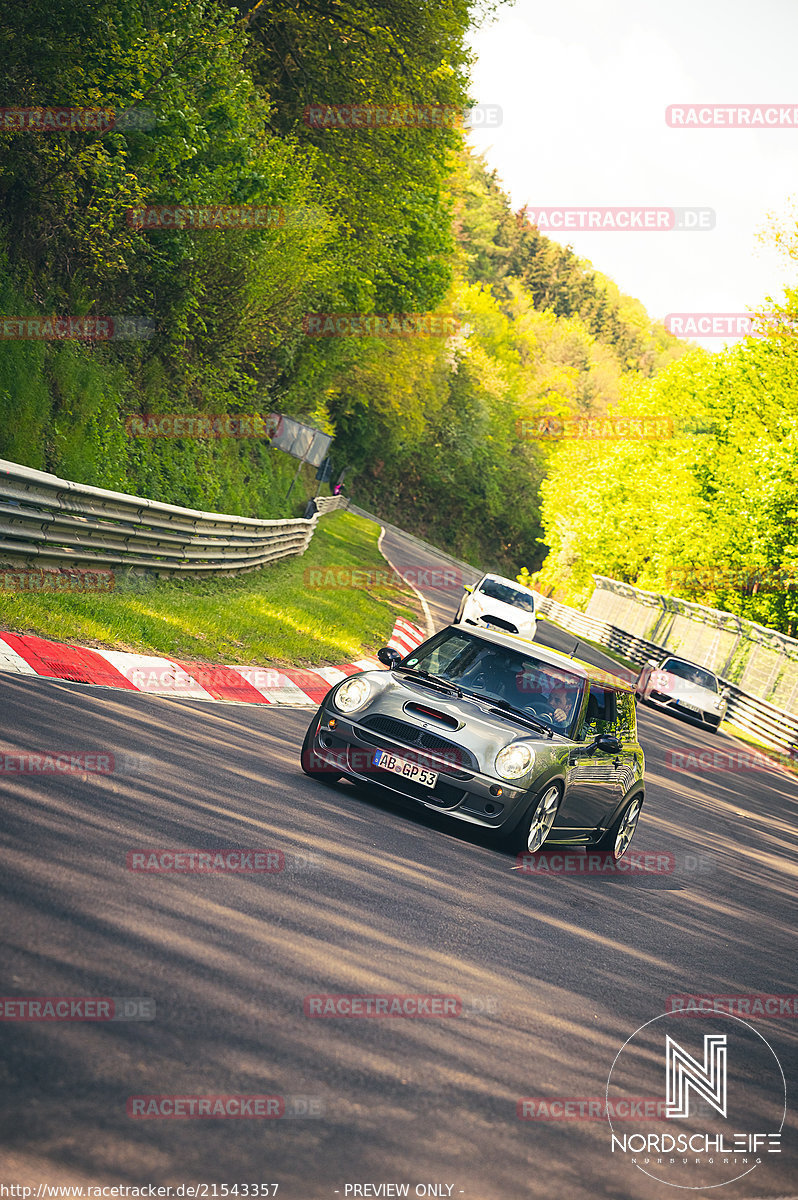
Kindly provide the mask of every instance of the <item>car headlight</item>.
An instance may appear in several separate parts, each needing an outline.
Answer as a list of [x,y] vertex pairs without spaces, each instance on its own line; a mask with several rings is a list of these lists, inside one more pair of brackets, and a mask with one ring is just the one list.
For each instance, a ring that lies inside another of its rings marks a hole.
[[362,708],[371,695],[372,689],[368,680],[362,676],[355,676],[345,682],[333,696],[333,702],[337,708],[344,712],[350,713]]
[[528,772],[535,763],[535,754],[532,748],[522,743],[517,743],[504,747],[497,755],[495,761],[495,769],[502,778],[509,780],[519,778]]

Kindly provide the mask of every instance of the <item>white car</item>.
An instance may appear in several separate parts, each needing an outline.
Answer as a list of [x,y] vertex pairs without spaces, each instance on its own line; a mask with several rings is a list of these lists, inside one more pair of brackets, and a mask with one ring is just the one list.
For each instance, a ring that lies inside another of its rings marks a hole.
[[464,585],[465,595],[461,601],[453,623],[495,629],[533,639],[536,631],[535,601],[534,592],[514,581],[494,574],[486,574],[474,585]]
[[638,699],[666,710],[677,713],[716,731],[726,714],[728,691],[721,688],[718,678],[710,671],[693,663],[674,657],[668,657],[659,665],[653,660],[649,660],[644,666],[635,686],[635,694]]

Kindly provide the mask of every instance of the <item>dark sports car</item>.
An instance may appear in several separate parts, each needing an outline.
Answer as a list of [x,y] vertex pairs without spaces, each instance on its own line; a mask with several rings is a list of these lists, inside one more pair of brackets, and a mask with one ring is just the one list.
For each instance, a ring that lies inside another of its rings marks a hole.
[[394,649],[382,649],[377,657],[391,669],[361,672],[333,686],[308,728],[301,753],[301,767],[310,777],[331,782],[342,777],[385,789],[462,821],[494,831],[517,850],[535,852],[546,842],[599,848],[620,859],[631,842],[644,799],[644,754],[637,740],[634,700],[628,685],[616,677],[523,638],[493,630],[448,626],[403,658]]

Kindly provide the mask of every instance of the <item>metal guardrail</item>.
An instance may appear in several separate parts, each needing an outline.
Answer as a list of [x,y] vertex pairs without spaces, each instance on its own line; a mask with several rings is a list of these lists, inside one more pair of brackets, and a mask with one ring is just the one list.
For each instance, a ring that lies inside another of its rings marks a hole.
[[[264,520],[190,509],[73,482],[5,460],[0,460],[0,562],[33,564],[46,567],[101,567],[151,571],[160,574],[193,573],[233,573],[251,570],[278,559],[304,553],[316,527],[317,517],[279,520]],[[338,496],[317,500],[319,513],[345,505],[346,497]]]
[[682,657],[706,667],[724,678],[732,680],[739,689],[789,713],[798,709],[798,640],[735,614],[672,596],[649,592],[632,585],[594,574],[595,589],[587,609],[587,615],[638,634]]
[[324,514],[339,508],[349,508],[349,498],[342,494],[325,497],[320,496],[314,497],[314,503],[318,514]]
[[[632,662],[642,664],[651,659],[659,663],[676,652],[670,649],[536,593],[536,606],[541,614],[576,635],[584,637],[618,653]],[[720,676],[722,685],[729,691],[727,720],[770,747],[780,751],[794,760],[798,760],[798,718],[747,692]],[[635,681],[635,673],[619,667],[616,673],[631,682]]]

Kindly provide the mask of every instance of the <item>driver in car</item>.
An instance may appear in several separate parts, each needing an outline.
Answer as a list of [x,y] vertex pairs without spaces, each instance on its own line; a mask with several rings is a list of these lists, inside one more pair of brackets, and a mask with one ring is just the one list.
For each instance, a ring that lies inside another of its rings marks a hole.
[[573,699],[572,690],[541,672],[536,664],[526,661],[516,679],[518,693],[524,695],[524,705],[537,715],[550,718],[554,724],[564,728],[568,722]]
[[555,723],[563,727],[567,724],[572,703],[573,696],[566,687],[560,685],[552,690],[550,701],[553,719]]

